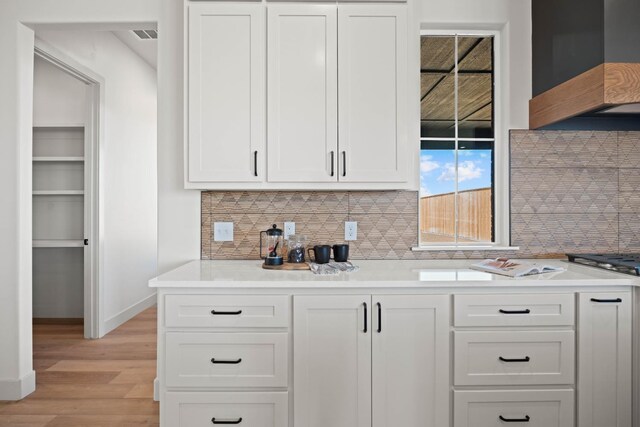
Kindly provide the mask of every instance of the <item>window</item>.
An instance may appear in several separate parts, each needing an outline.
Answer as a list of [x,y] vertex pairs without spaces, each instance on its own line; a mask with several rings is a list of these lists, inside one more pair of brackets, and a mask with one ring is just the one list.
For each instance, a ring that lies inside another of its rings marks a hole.
[[496,165],[496,135],[500,133],[496,126],[495,65],[495,34],[474,35],[464,34],[432,35],[422,34],[421,39],[421,70],[420,207],[420,246],[452,245],[457,246],[478,246],[493,245],[500,241],[502,230],[496,230],[496,195]]

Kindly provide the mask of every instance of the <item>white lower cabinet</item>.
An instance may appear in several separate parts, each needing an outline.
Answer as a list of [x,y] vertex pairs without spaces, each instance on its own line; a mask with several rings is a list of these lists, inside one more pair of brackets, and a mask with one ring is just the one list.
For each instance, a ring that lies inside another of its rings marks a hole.
[[578,427],[630,427],[632,423],[632,365],[631,361],[632,351],[632,320],[631,313],[632,301],[630,292],[610,293],[580,293],[579,298],[578,348]]
[[255,393],[235,392],[231,393],[199,392],[170,392],[165,395],[163,404],[167,405],[166,421],[163,425],[174,427],[209,427],[219,425],[239,425],[243,427],[286,427],[288,423],[288,392],[269,392]]
[[167,362],[166,373],[166,382],[169,387],[281,387],[286,388],[288,367],[287,358],[288,333],[181,333],[173,332],[166,335]]
[[393,296],[359,295],[355,296],[302,296],[294,298],[294,427],[396,427],[437,427],[449,425],[449,295]]
[[454,427],[502,427],[506,425],[536,427],[570,427],[574,425],[574,390],[484,390],[482,391],[454,391]]
[[183,292],[179,289],[159,292],[158,389],[161,400],[161,427],[198,427],[235,424],[246,427],[632,427],[632,293],[620,287],[615,292],[537,292],[525,293],[429,294],[432,290],[407,295],[364,288],[360,293],[322,294],[330,290],[301,295],[292,290],[289,295],[278,288],[280,294],[240,295]]
[[455,346],[454,371],[454,385],[567,385],[575,383],[575,350],[574,331],[456,331],[454,335]]

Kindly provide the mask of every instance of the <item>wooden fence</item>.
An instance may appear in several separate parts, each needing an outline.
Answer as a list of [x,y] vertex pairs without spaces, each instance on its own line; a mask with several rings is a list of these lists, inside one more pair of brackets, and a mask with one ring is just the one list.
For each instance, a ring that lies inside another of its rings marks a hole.
[[[490,187],[458,192],[458,239],[477,241],[492,241],[492,191]],[[422,197],[420,201],[421,214],[420,229],[422,234],[428,234],[455,237],[455,193],[448,193],[434,196]]]

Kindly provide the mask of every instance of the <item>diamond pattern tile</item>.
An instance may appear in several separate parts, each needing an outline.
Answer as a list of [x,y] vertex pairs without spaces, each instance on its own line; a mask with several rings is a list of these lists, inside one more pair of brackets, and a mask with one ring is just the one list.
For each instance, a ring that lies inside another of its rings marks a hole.
[[637,168],[640,163],[640,132],[634,131],[636,132],[618,132],[618,149],[619,167],[624,168]]
[[333,214],[288,214],[276,213],[272,214],[262,213],[242,213],[238,214],[211,214],[211,223],[218,221],[234,221],[234,242],[213,242],[213,236],[209,233],[210,249],[207,259],[258,259],[259,255],[260,231],[266,230],[274,223],[282,227],[283,221],[296,221],[296,233],[306,235],[311,245],[343,242],[344,238],[343,224],[347,219],[347,215],[339,213]]
[[620,252],[640,252],[640,213],[634,213],[632,214],[620,214],[619,220],[620,234]]
[[379,215],[383,214],[388,215],[400,215],[404,214],[417,215],[418,211],[418,193],[406,191],[373,191],[369,192],[349,192],[349,214],[358,214]]
[[619,213],[640,213],[640,193],[636,192],[619,192],[618,195]]
[[618,170],[611,168],[568,168],[564,169],[554,168],[541,169],[537,168],[519,168],[511,170],[511,205],[512,213],[598,213],[602,212],[613,213],[618,213]]
[[377,215],[351,214],[350,219],[358,222],[358,240],[351,243],[351,255],[353,259],[412,259],[410,248],[417,245],[418,227],[418,220],[416,215],[399,214]]
[[203,208],[205,203],[204,198],[206,194],[210,204],[209,212],[215,213],[275,212],[290,213],[333,213],[337,212],[348,213],[348,192],[279,192],[237,191],[235,192],[203,192]]
[[534,167],[551,168],[582,167],[618,167],[618,155],[617,132],[599,131],[522,131],[511,131],[510,138],[511,168]]
[[618,214],[512,214],[512,244],[520,247],[522,254],[541,255],[561,255],[567,252],[618,252]]

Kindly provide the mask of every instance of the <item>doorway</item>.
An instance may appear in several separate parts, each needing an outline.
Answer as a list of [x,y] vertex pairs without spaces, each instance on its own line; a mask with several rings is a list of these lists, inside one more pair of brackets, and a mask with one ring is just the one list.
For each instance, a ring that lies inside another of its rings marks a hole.
[[98,150],[100,103],[100,77],[95,75],[45,43],[36,40],[34,64],[33,169],[33,324],[83,324],[84,338],[98,338],[100,321],[98,283],[97,213],[99,165],[95,158]]

